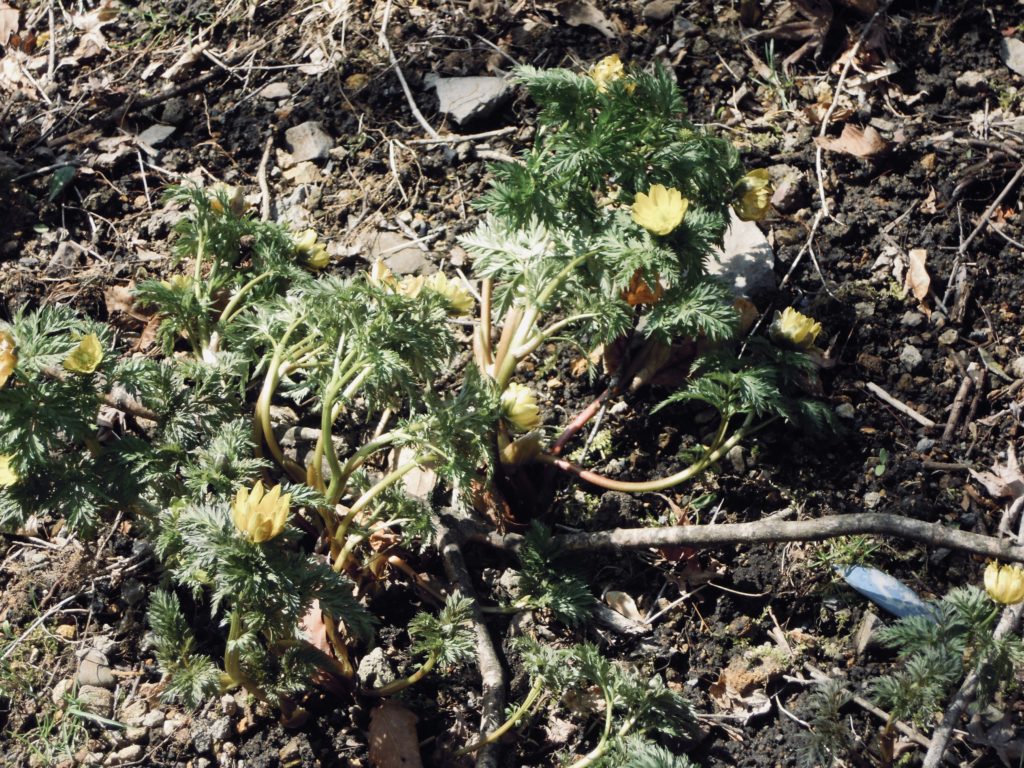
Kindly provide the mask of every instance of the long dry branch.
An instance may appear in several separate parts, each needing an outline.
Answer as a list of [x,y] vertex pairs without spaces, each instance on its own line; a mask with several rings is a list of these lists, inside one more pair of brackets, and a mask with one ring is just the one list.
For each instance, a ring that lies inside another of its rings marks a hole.
[[[887,513],[857,513],[800,521],[764,520],[744,523],[678,526],[655,528],[624,528],[588,533],[565,534],[554,536],[554,543],[565,552],[577,552],[601,550],[630,550],[669,546],[709,547],[716,545],[743,543],[772,543],[792,541],[814,541],[856,534],[871,534],[896,537],[936,547],[945,547],[1010,562],[1024,563],[1024,546],[1007,540],[960,530],[937,523],[930,523]],[[521,545],[522,537],[516,534],[501,535],[492,533],[483,537],[486,542],[498,548],[515,550]]]

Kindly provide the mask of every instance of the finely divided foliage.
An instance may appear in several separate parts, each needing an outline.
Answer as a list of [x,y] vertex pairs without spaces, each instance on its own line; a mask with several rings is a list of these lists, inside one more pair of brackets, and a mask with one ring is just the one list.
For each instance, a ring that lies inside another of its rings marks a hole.
[[[627,73],[616,58],[591,75],[523,67],[517,75],[539,105],[540,132],[522,162],[494,166],[492,188],[479,202],[481,224],[462,242],[473,255],[481,299],[470,361],[453,321],[475,303],[466,288],[448,279],[397,278],[379,263],[367,273],[344,278],[316,274],[330,259],[313,231],[296,234],[247,213],[240,189],[174,187],[165,200],[182,215],[176,227],[174,274],[138,285],[137,300],[159,312],[160,360],[117,356],[108,329],[58,307],[17,315],[0,337],[0,526],[14,530],[31,515],[60,514],[75,532],[89,533],[114,512],[129,513],[153,540],[165,569],[163,587],[151,596],[149,618],[167,697],[197,707],[208,695],[238,687],[293,714],[316,671],[351,679],[350,655],[371,640],[375,623],[363,597],[392,565],[406,566],[394,545],[429,547],[436,498],[410,499],[402,480],[431,469],[467,503],[496,487],[491,477],[520,461],[547,460],[541,414],[521,364],[544,345],[561,341],[590,356],[623,339],[642,346],[638,359],[666,360],[670,344],[698,351],[685,386],[663,402],[708,405],[719,413],[715,441],[697,464],[660,487],[684,480],[712,463],[728,439],[733,444],[776,417],[826,422],[827,409],[800,396],[815,368],[808,350],[783,349],[757,338],[738,351],[739,319],[725,289],[705,273],[714,246],[721,244],[744,172],[732,144],[699,131],[682,117],[682,96],[666,69]],[[590,752],[574,765],[688,766],[648,738],[686,736],[694,721],[689,704],[658,677],[616,666],[586,642],[555,650],[527,642],[518,647],[537,695],[579,686],[596,688],[604,702],[604,723]],[[536,608],[574,631],[584,629],[594,603],[583,575],[566,566],[543,526],[536,525],[520,552],[522,573],[512,610]],[[472,657],[471,599],[450,596],[438,610],[425,610],[408,624],[413,653],[426,657],[417,673],[371,694],[390,695],[436,669],[443,674]],[[288,449],[279,415],[287,402],[313,440],[307,455]],[[119,422],[96,426],[104,401],[126,414]],[[200,643],[191,626],[219,626],[221,641]]]

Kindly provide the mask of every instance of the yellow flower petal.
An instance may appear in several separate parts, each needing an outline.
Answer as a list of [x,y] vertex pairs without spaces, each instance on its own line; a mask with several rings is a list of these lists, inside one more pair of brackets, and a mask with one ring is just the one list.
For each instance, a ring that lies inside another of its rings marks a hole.
[[3,387],[13,373],[18,363],[18,357],[16,351],[16,343],[14,337],[9,333],[5,331],[0,331],[0,387]]
[[426,287],[430,290],[443,296],[448,304],[449,313],[456,316],[463,316],[469,314],[474,306],[473,296],[464,288],[453,280],[449,280],[444,274],[437,272],[429,277],[426,282]]
[[814,346],[817,337],[822,329],[822,324],[788,306],[781,314],[777,313],[769,331],[771,338],[778,343],[788,345],[800,349],[807,350]]
[[1014,565],[1002,565],[992,560],[986,568],[984,579],[986,591],[992,600],[1001,604],[1009,605],[1024,602],[1024,569]]
[[679,190],[655,183],[647,194],[637,193],[631,210],[633,221],[656,235],[668,235],[680,225],[688,208],[689,201],[683,197]]
[[69,371],[81,374],[90,374],[94,372],[103,360],[104,354],[102,346],[96,334],[89,334],[81,338],[77,347],[66,356],[63,362],[63,367]]
[[625,68],[618,54],[612,54],[598,61],[590,70],[590,76],[595,83],[598,91],[602,93],[607,91],[608,84],[625,76]]
[[8,455],[0,455],[0,487],[7,487],[17,484],[20,478],[17,472],[12,465],[12,457]]
[[758,221],[763,219],[770,211],[773,189],[766,169],[757,169],[748,173],[736,184],[733,208],[740,219],[746,221]]
[[289,514],[291,495],[281,493],[282,489],[281,485],[276,485],[267,493],[261,481],[257,481],[250,492],[244,488],[239,490],[232,505],[232,520],[237,529],[253,543],[261,543],[271,540],[284,530]]
[[529,387],[516,383],[511,383],[501,396],[500,401],[501,410],[506,420],[517,432],[528,432],[540,426],[540,414],[535,393]]

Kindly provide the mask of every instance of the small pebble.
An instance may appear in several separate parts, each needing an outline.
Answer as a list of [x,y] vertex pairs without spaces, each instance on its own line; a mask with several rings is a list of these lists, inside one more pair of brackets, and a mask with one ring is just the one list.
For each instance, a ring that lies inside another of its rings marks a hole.
[[921,365],[923,361],[922,353],[915,347],[909,344],[904,346],[899,356],[900,362],[904,369],[909,372],[913,371]]
[[144,717],[141,724],[147,728],[160,728],[164,723],[166,716],[164,712],[159,710],[155,710],[147,713]]
[[924,453],[930,450],[935,444],[935,440],[928,438],[921,438],[918,442],[915,449],[919,452]]
[[868,509],[873,509],[881,502],[881,495],[876,492],[870,492],[864,495],[863,500],[864,507]]
[[835,407],[835,412],[837,416],[843,419],[851,420],[855,418],[855,409],[853,405],[849,403],[842,403]]
[[939,335],[938,339],[939,343],[945,346],[952,346],[958,339],[958,331],[954,328],[947,328]]
[[920,313],[912,311],[906,311],[901,318],[901,324],[906,327],[915,328],[921,325],[926,319],[924,315]]

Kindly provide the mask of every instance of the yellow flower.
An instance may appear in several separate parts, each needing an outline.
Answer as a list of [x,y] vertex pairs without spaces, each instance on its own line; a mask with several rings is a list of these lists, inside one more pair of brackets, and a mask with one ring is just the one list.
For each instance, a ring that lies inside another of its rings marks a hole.
[[321,270],[329,264],[330,258],[325,245],[317,240],[316,230],[308,229],[299,235],[294,244],[295,249],[299,254],[304,256],[304,262],[306,266],[314,270]]
[[69,371],[81,374],[91,374],[97,369],[104,357],[104,352],[101,344],[96,334],[89,334],[81,338],[78,345],[63,359],[63,367]]
[[426,281],[426,287],[444,297],[448,304],[450,314],[457,316],[462,316],[470,314],[474,306],[474,300],[472,295],[456,281],[448,279],[444,274],[437,272],[429,277]]
[[12,465],[12,457],[8,455],[0,455],[0,487],[6,487],[14,485],[19,481],[20,477]]
[[396,281],[392,272],[385,264],[383,260],[377,259],[368,272],[367,277],[370,283],[374,285],[394,286]]
[[0,331],[0,387],[3,387],[14,371],[18,362],[18,357],[16,351],[16,343],[14,337],[9,333],[5,331]]
[[738,217],[745,221],[760,221],[767,215],[770,209],[770,205],[773,189],[766,169],[756,169],[743,176],[735,186],[735,196],[733,207]]
[[222,197],[227,203],[227,209],[234,217],[241,217],[246,208],[243,192],[240,188],[219,182],[210,187],[208,194],[211,209],[216,213],[222,215],[226,212]]
[[540,426],[540,414],[535,393],[529,387],[516,383],[511,383],[501,396],[500,403],[502,414],[512,427],[520,432],[528,432]]
[[162,286],[177,293],[182,293],[191,292],[193,283],[191,276],[185,275],[174,275],[166,279],[160,281]]
[[1024,569],[1014,565],[1001,565],[995,561],[991,561],[987,566],[984,575],[984,582],[987,593],[996,602],[1007,605],[1019,603],[1024,601]]
[[425,284],[426,279],[423,275],[417,276],[406,275],[398,284],[396,290],[398,294],[414,299],[419,296]]
[[804,315],[791,307],[787,307],[781,314],[777,313],[769,331],[771,338],[778,343],[788,345],[800,349],[807,350],[813,347],[822,327],[820,323],[809,317]]
[[684,218],[689,202],[677,189],[666,187],[660,184],[654,184],[647,194],[637,193],[632,208],[633,221],[653,233],[662,236],[667,235],[677,228]]
[[617,54],[612,54],[602,59],[593,66],[590,71],[590,76],[595,83],[598,91],[602,93],[607,91],[608,84],[625,76],[625,69],[623,64]]
[[282,488],[280,484],[274,486],[269,492],[265,494],[262,482],[257,481],[251,492],[246,488],[239,489],[232,506],[232,518],[236,528],[252,542],[259,543],[271,540],[283,531],[289,514],[290,494],[281,494]]

